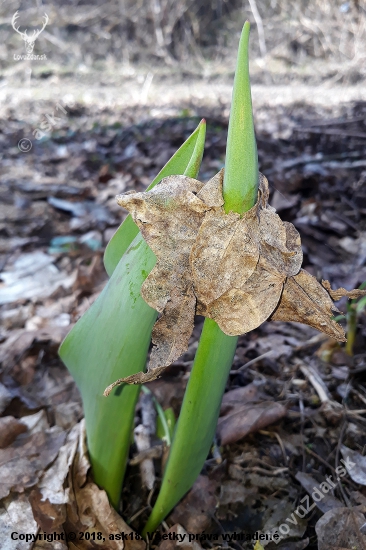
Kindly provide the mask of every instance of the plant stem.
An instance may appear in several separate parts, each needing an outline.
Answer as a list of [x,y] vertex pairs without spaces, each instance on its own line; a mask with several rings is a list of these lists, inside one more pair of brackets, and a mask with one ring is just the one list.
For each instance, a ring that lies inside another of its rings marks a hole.
[[[115,389],[108,398],[103,396],[104,389],[114,380],[144,370],[151,337],[151,331],[158,313],[148,306],[140,295],[141,286],[156,263],[156,257],[141,236],[131,217],[130,221],[121,225],[112,239],[105,253],[105,266],[111,278],[98,298],[71,330],[61,345],[59,352],[61,358],[73,376],[81,393],[86,422],[88,448],[95,482],[106,491],[112,505],[118,509],[121,491],[130,445],[130,439],[139,387],[125,385]],[[203,120],[197,128],[157,176],[150,186],[157,184],[162,178],[172,174],[183,174],[190,167],[190,177],[197,177],[204,146],[206,125]]]
[[223,394],[237,344],[237,337],[230,337],[224,334],[213,320],[206,319],[200,340],[190,378],[186,390],[171,449],[164,474],[162,486],[151,515],[143,532],[143,536],[154,531],[162,520],[190,488],[201,470],[212,443]]
[[[153,532],[172,509],[192,486],[206,459],[214,436],[223,395],[235,352],[238,338],[225,335],[214,321],[208,318],[205,321],[188,384],[185,393],[171,448],[158,497],[143,532],[143,536]],[[250,25],[246,22],[243,29],[240,41],[229,126],[224,183],[225,212],[234,211],[242,214],[256,203],[258,182],[258,163],[253,122],[248,63],[248,45]]]
[[171,444],[171,441],[170,432],[167,420],[165,416],[164,411],[160,404],[153,394],[146,386],[142,385],[141,388],[142,392],[146,394],[151,396],[153,402],[157,413],[161,423],[164,433],[164,439],[168,448]]
[[347,307],[348,310],[346,318],[347,318],[347,341],[345,346],[345,350],[348,355],[352,357],[353,355],[353,349],[356,337],[357,323],[356,300],[352,300],[350,304]]

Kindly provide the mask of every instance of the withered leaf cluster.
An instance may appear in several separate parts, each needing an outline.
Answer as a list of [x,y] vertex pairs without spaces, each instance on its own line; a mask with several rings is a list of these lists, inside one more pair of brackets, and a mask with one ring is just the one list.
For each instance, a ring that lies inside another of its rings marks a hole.
[[150,191],[124,194],[117,197],[118,204],[129,211],[147,243],[158,259],[156,265],[141,287],[141,294],[144,300],[161,314],[153,329],[152,336],[153,348],[147,373],[138,373],[118,381],[107,388],[106,396],[117,383],[144,383],[154,379],[187,349],[196,313],[214,319],[225,334],[234,336],[249,332],[267,320],[295,321],[307,324],[340,341],[346,341],[342,327],[332,319],[332,311],[338,311],[333,302],[343,296],[354,298],[361,295],[364,291],[354,290],[349,292],[344,289],[331,290],[328,280],[319,284],[315,278],[301,268],[303,258],[299,233],[291,223],[283,222],[268,202],[268,181],[261,174],[257,203],[242,216],[233,212],[226,214],[223,207],[223,169],[206,184],[185,176],[169,176]]

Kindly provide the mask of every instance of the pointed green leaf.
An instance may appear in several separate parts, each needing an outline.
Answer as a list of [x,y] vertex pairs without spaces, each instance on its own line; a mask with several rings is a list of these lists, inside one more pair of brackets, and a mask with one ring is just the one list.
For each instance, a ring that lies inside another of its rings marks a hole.
[[117,508],[128,454],[135,405],[139,392],[139,386],[123,386],[121,392],[115,391],[107,398],[103,396],[104,389],[117,378],[144,370],[153,325],[158,314],[144,302],[140,295],[140,289],[144,280],[155,264],[156,258],[139,234],[118,264],[102,293],[70,332],[62,344],[59,353],[61,358],[72,374],[82,395],[86,426],[88,447],[96,483],[106,490],[112,504]]
[[242,213],[250,209],[257,199],[258,179],[258,159],[252,108],[249,69],[249,57],[248,53],[249,43],[250,23],[246,22],[243,28],[239,45],[237,63],[234,81],[226,151],[223,195],[225,200],[225,209],[227,213],[231,211]]
[[[172,509],[192,486],[206,459],[215,433],[222,398],[236,348],[238,338],[225,335],[214,321],[207,318],[205,321],[175,432],[160,491],[143,533],[153,532]],[[249,23],[245,22],[240,40],[230,116],[223,192],[226,212],[233,211],[241,213],[251,208],[256,203],[258,183],[258,163],[253,121],[250,88],[248,55]]]
[[[147,189],[150,190],[164,178],[171,175],[180,174],[184,174],[188,168],[192,174],[198,174],[202,158],[205,134],[205,122],[203,119],[196,129],[170,159],[162,169]],[[104,256],[104,261],[105,269],[110,277],[119,261],[130,244],[139,232],[139,229],[133,221],[131,215],[128,215],[112,237],[106,248]],[[198,151],[196,147],[197,141],[201,140],[202,152]],[[202,135],[203,137],[203,147],[202,144]]]
[[[108,398],[103,396],[104,389],[115,380],[144,370],[148,348],[150,343],[152,327],[157,317],[157,312],[148,306],[140,296],[141,285],[155,264],[156,258],[139,233],[130,244],[131,234],[126,237],[121,234],[127,249],[113,271],[111,278],[98,298],[68,334],[60,347],[59,354],[73,376],[81,393],[85,415],[88,446],[95,482],[106,490],[113,506],[118,506],[130,443],[130,437],[134,416],[135,405],[139,392],[139,386],[124,386],[115,389]],[[181,165],[181,156],[178,157],[178,164],[169,164],[171,169],[180,167],[180,173],[185,172],[191,177],[197,177],[205,140],[205,125],[203,121],[195,132],[190,156]]]

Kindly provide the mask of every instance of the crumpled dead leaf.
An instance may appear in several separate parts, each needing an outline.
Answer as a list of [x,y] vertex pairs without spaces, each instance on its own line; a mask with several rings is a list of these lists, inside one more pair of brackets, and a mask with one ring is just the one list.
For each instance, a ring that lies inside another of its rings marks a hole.
[[322,280],[322,285],[327,291],[333,300],[336,301],[340,300],[342,297],[347,296],[347,298],[352,299],[356,299],[360,297],[365,295],[365,291],[364,290],[356,289],[349,291],[342,287],[336,290],[332,290],[329,281],[325,280],[326,281]]
[[363,516],[364,506],[351,508],[343,507],[333,509],[325,513],[317,522],[315,528],[318,539],[318,550],[328,550],[331,548],[335,550],[351,550],[356,548],[361,550],[366,548],[366,536],[361,533],[360,529],[364,522],[364,514]]
[[55,426],[47,430],[29,435],[20,433],[12,445],[0,450],[0,499],[6,497],[11,491],[16,492],[23,492],[25,488],[31,487],[37,483],[43,471],[56,457],[60,448],[63,444],[65,439],[65,432],[58,427]]
[[340,341],[346,340],[341,326],[331,319],[333,311],[338,311],[332,300],[344,296],[353,297],[364,295],[365,291],[332,290],[328,281],[323,281],[321,285],[309,274],[301,269],[303,256],[300,235],[291,223],[283,222],[268,203],[268,182],[261,173],[257,203],[241,216],[233,212],[226,214],[223,207],[223,169],[206,184],[184,176],[168,176],[150,191],[139,193],[129,193],[117,196],[117,202],[129,211],[148,245],[157,257],[156,265],[141,287],[141,294],[144,300],[161,314],[153,329],[152,336],[153,347],[147,373],[139,373],[119,380],[107,388],[103,394],[108,395],[113,387],[121,383],[141,384],[155,379],[187,349],[196,313],[214,319],[225,334],[235,336],[251,331],[267,320],[295,321],[307,324]]
[[275,402],[263,402],[265,403],[249,404],[236,407],[225,416],[219,418],[217,430],[222,445],[224,445],[238,441],[249,434],[257,431],[281,419],[286,415],[287,409],[282,404]]
[[85,424],[84,419],[71,430],[54,463],[46,472],[35,490],[31,493],[30,497],[33,513],[41,531],[61,533],[75,533],[86,532],[95,533],[102,532],[101,539],[95,535],[95,540],[86,540],[78,537],[74,541],[68,540],[68,549],[73,550],[89,550],[92,541],[93,548],[113,550],[144,550],[146,546],[143,540],[115,540],[109,536],[133,531],[112,507],[109,502],[106,492],[100,489],[88,477],[90,465],[87,453],[85,437]]
[[[33,550],[34,546],[34,540],[27,541],[12,540],[11,536],[13,532],[24,533],[35,536],[39,528],[33,516],[32,509],[27,494],[11,494],[0,502],[0,537],[2,550]],[[52,546],[52,550],[59,550],[56,546]]]
[[169,537],[171,532],[173,535],[173,539],[162,540],[158,546],[158,550],[201,550],[202,548],[198,542],[194,540],[189,541],[189,535],[185,529],[179,524],[175,524],[166,533]]
[[304,270],[302,268],[298,274],[286,280],[280,302],[277,308],[268,320],[275,321],[293,321],[307,324],[325,333],[329,336],[339,341],[346,341],[343,329],[341,325],[331,319],[332,315],[332,311],[339,311],[334,304],[329,294],[324,287],[320,285],[314,277]]
[[192,488],[173,510],[169,517],[170,521],[181,525],[190,533],[201,533],[208,530],[212,524],[212,517],[214,516],[217,505],[218,499],[215,494],[219,483],[215,480],[201,474],[197,479]]
[[343,458],[347,461],[346,463],[350,462],[352,466],[347,469],[350,476],[357,484],[361,485],[366,486],[366,457],[355,451],[349,448],[344,445],[341,446],[341,451]]
[[18,435],[27,431],[27,426],[12,416],[0,417],[0,448],[4,448],[11,444],[15,440]]

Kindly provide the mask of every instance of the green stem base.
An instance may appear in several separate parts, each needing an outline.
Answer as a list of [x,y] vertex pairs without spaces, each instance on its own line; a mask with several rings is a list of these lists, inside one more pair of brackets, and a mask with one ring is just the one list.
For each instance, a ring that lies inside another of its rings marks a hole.
[[214,321],[206,318],[204,325],[192,370],[185,394],[172,445],[159,494],[143,533],[143,537],[155,531],[158,526],[178,502],[191,487],[199,474],[210,450],[216,427],[223,395],[235,352],[238,338],[225,335]]

